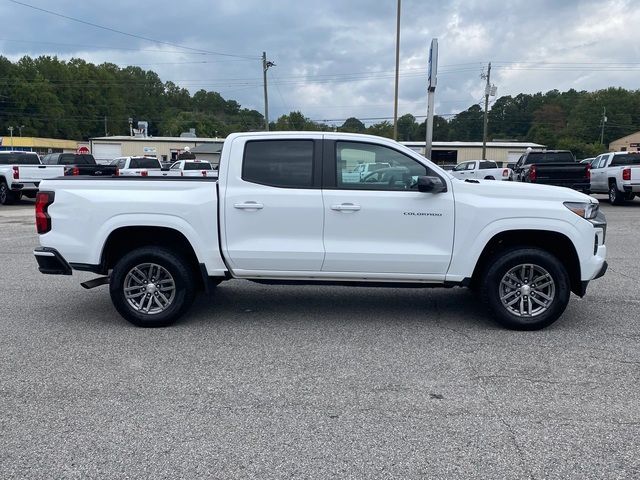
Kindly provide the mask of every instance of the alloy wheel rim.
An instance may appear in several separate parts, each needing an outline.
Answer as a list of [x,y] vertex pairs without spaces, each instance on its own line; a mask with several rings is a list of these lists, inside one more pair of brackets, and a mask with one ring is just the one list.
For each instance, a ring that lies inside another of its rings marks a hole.
[[127,302],[131,308],[138,312],[150,315],[159,314],[166,310],[173,303],[176,293],[176,288],[175,281],[169,271],[160,265],[153,263],[145,263],[134,266],[125,276],[124,285],[124,294]]
[[555,298],[556,289],[555,282],[547,270],[538,265],[532,264],[519,264],[506,272],[499,284],[499,296],[502,304],[509,313],[522,318],[530,318],[538,316],[544,313],[549,309]]

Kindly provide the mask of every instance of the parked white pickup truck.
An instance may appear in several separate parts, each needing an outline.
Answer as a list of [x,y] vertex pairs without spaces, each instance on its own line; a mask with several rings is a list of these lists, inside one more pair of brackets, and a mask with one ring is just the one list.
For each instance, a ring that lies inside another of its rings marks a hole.
[[512,179],[512,173],[511,169],[498,167],[497,163],[493,161],[479,160],[473,160],[460,163],[450,171],[453,176],[460,179],[471,179],[500,180],[508,181]]
[[180,160],[171,165],[169,172],[170,176],[193,177],[206,177],[217,178],[218,174],[217,170],[214,170],[210,162],[199,160]]
[[167,176],[169,175],[167,171],[162,169],[162,166],[160,162],[156,157],[138,156],[130,156],[126,157],[118,157],[111,162],[111,165],[117,167],[117,176],[135,176],[139,177],[156,176]]
[[618,205],[628,201],[633,200],[636,195],[640,193],[640,153],[632,152],[615,152],[599,155],[591,164],[591,193],[608,193],[610,201],[613,205]]
[[[565,311],[571,292],[583,297],[588,283],[606,271],[605,221],[597,200],[576,191],[558,187],[477,180],[458,181],[414,151],[391,140],[365,135],[313,132],[234,133],[227,138],[221,153],[219,179],[176,177],[116,177],[109,179],[70,177],[42,182],[36,205],[36,221],[41,246],[34,253],[42,274],[72,274],[72,268],[106,275],[82,284],[88,289],[107,282],[116,311],[135,325],[153,327],[169,325],[187,310],[197,290],[233,277],[264,283],[310,283],[428,287],[468,286],[479,291],[498,322],[512,329],[539,329],[552,323]],[[352,159],[363,157],[377,163],[388,163],[397,176],[369,183],[352,177]]]
[[42,165],[38,155],[34,152],[12,151],[4,151],[0,153],[0,204],[4,205],[19,201],[23,195],[27,197],[34,198],[38,190],[39,184],[44,178],[52,178],[64,175],[64,166],[52,166]]

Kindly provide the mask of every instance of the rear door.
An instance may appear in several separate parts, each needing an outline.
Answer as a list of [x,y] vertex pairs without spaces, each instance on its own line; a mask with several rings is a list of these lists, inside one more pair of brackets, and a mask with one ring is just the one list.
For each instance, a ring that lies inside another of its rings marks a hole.
[[[416,158],[391,146],[380,145],[375,143],[346,141],[329,136],[324,147],[325,154],[324,189],[324,233],[325,259],[322,270],[328,272],[357,272],[377,278],[400,278],[404,275],[416,275],[421,279],[443,280],[452,255],[454,220],[454,201],[450,183],[444,176],[440,176]],[[376,175],[356,182],[349,174],[354,159],[369,157],[368,161],[389,163],[390,167],[376,171]],[[417,177],[436,174],[448,187],[448,191],[436,194],[419,192],[416,187]]]
[[263,139],[239,136],[230,145],[229,160],[224,164],[226,184],[220,185],[222,249],[236,276],[272,276],[280,274],[286,277],[288,272],[320,272],[324,256],[323,231],[324,215],[321,185],[322,134],[297,135],[293,134]]
[[608,191],[607,173],[606,167],[609,158],[609,154],[604,154],[599,156],[598,156],[594,162],[592,162],[592,166],[590,172],[591,181],[590,179],[591,189],[594,192],[603,192],[603,193]]

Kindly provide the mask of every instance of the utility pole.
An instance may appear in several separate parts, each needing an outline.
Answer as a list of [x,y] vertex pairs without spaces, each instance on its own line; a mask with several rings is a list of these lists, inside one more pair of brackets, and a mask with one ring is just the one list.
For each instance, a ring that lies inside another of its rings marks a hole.
[[264,97],[265,115],[264,113],[265,119],[265,130],[269,132],[268,100],[267,75],[267,70],[271,67],[277,65],[271,61],[267,61],[266,52],[263,52],[262,57],[263,77]]
[[492,89],[490,81],[491,67],[491,62],[489,62],[488,66],[487,75],[482,74],[482,78],[486,78],[485,97],[484,117],[483,126],[483,136],[482,159],[486,161],[486,147],[488,132],[488,109],[489,97]]
[[603,111],[601,123],[601,127],[600,144],[603,145],[604,143],[604,135],[605,123],[607,122],[606,111],[606,107],[603,107]]
[[437,82],[438,52],[438,43],[437,38],[433,38],[431,42],[429,57],[428,76],[428,88],[427,117],[425,121],[426,132],[425,139],[425,147],[424,156],[433,161],[432,152],[434,109],[434,99]]
[[107,116],[105,114],[104,119],[104,133],[105,137],[108,136],[107,120]]
[[9,126],[8,129],[9,133],[10,131],[11,147],[13,147],[13,134],[14,128],[13,126]]
[[399,80],[399,57],[400,35],[401,2],[401,0],[398,0],[397,3],[396,47],[395,70],[395,83],[394,106],[394,122],[393,139],[397,141],[398,135],[398,102]]

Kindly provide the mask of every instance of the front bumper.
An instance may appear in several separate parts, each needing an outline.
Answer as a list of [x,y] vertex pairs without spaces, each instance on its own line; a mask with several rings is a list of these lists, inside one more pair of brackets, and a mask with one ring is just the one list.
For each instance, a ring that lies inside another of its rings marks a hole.
[[33,252],[37,262],[39,271],[44,274],[61,275],[72,275],[72,269],[69,264],[56,249],[48,247],[38,247]]

